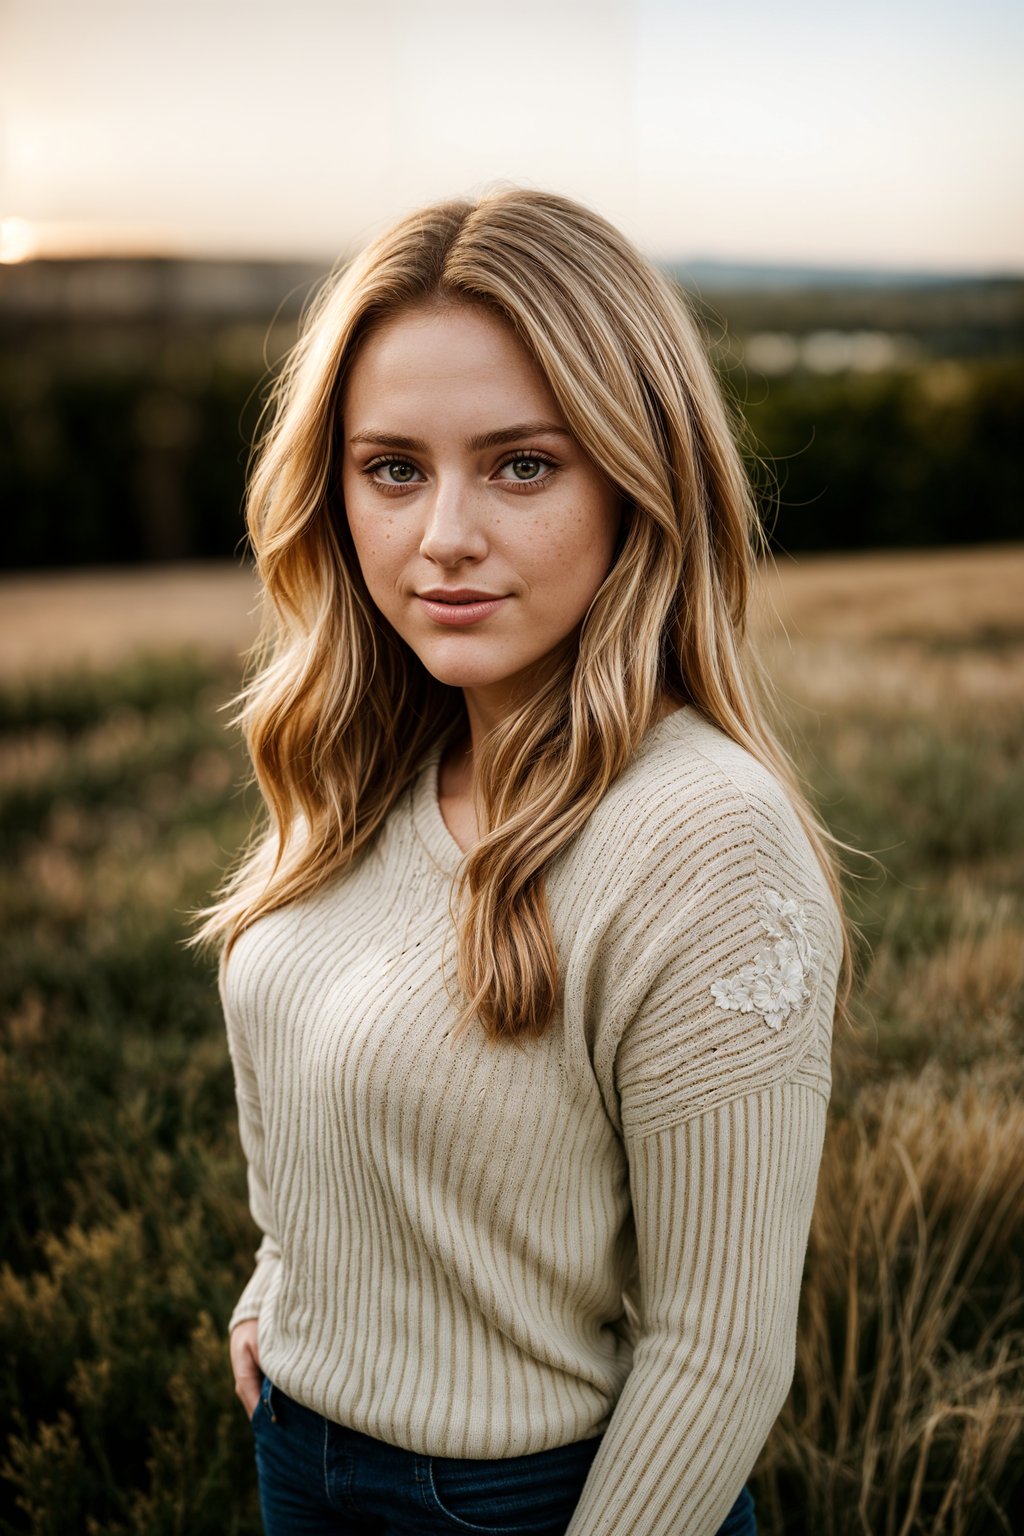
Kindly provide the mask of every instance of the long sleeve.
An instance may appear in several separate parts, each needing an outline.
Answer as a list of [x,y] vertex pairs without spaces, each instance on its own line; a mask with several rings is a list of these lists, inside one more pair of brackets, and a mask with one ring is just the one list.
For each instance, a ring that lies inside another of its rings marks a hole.
[[627,1160],[638,1257],[638,1319],[633,1361],[566,1536],[713,1536],[731,1510],[785,1401],[793,1376],[799,1295],[826,1124],[832,1023],[842,941],[837,911],[806,838],[780,788],[756,776],[740,787],[720,773],[703,801],[669,808],[653,835],[631,916],[601,960],[612,990],[608,1018],[625,1020],[601,1050],[607,1092],[614,1099]]
[[640,1269],[639,1334],[632,1365],[567,1532],[571,1536],[713,1536],[734,1504],[785,1400],[793,1375],[797,1306],[825,1124],[826,1101],[818,1089],[803,1082],[785,1082],[733,1100],[690,1120],[628,1142]]
[[261,1305],[280,1265],[281,1252],[268,1188],[265,1164],[265,1142],[259,1085],[244,1025],[233,1005],[222,959],[218,982],[234,1079],[240,1140],[246,1159],[250,1211],[262,1235],[255,1253],[255,1269],[240,1295],[229,1320],[228,1333],[241,1321],[259,1317]]

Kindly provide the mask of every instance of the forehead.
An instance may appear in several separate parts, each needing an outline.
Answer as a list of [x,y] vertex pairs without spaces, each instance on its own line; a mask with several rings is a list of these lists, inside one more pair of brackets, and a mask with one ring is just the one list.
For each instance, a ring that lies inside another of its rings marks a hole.
[[[488,310],[467,306],[407,310],[378,326],[361,345],[348,375],[343,401],[347,428],[356,428],[364,415],[372,415],[376,424],[386,425],[380,414],[385,411],[389,428],[403,414],[435,414],[439,408],[456,409],[465,417],[494,416],[494,411],[513,410],[521,420],[523,409],[561,422],[561,413],[540,368],[506,321]],[[502,424],[489,418],[488,427]]]

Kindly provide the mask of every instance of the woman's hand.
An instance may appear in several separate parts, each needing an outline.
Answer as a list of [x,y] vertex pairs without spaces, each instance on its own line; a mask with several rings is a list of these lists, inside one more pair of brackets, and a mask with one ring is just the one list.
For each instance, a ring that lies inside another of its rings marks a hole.
[[229,1351],[235,1382],[235,1391],[244,1405],[247,1416],[251,1421],[259,1396],[261,1384],[261,1376],[258,1341],[258,1320],[254,1318],[239,1322],[231,1332],[229,1339]]

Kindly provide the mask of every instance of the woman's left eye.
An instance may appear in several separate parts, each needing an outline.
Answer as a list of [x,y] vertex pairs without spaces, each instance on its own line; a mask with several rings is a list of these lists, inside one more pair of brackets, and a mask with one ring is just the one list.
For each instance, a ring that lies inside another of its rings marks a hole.
[[[535,455],[519,454],[506,461],[501,467],[502,478],[510,478],[522,484],[538,481],[547,477],[542,473],[545,469],[554,467],[552,461]],[[510,476],[505,477],[504,473],[507,469],[512,472]]]

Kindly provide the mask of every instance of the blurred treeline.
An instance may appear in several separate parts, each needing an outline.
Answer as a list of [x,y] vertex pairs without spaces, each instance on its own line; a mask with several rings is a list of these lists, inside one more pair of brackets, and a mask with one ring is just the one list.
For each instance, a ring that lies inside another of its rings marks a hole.
[[[258,264],[149,262],[40,263],[0,270],[0,478],[8,514],[3,556],[11,568],[230,557],[242,539],[245,465],[273,373],[296,336],[301,312],[322,274],[313,269]],[[728,393],[748,423],[744,446],[762,496],[764,519],[779,550],[833,550],[1004,541],[1018,536],[1022,492],[1019,441],[1024,402],[1024,281],[1008,278],[758,291],[690,289]]]

